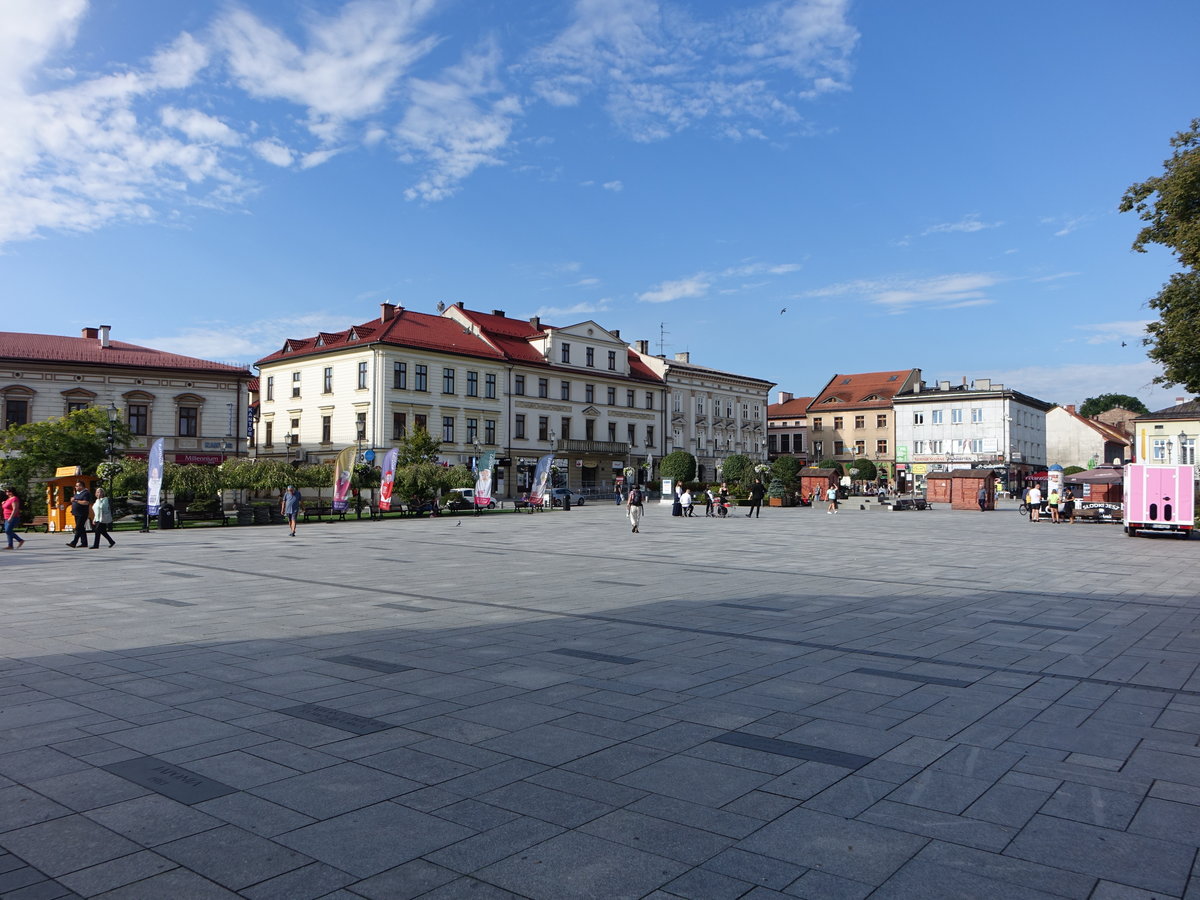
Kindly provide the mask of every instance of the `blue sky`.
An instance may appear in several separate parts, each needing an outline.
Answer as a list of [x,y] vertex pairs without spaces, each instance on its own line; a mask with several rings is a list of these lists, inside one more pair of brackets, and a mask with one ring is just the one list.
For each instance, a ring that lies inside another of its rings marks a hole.
[[1196,116],[1200,5],[1163,0],[1071,0],[1011,3],[653,0],[339,0],[163,3],[159,0],[5,0],[0,7],[0,292],[4,330],[75,334],[82,325],[112,324],[114,338],[225,361],[252,362],[286,340],[371,319],[384,299],[432,313],[439,300],[567,325],[587,318],[706,365],[766,378],[797,394],[816,393],[833,373],[921,367],[927,380],[987,377],[1064,404],[1108,391],[1137,394],[1153,409],[1171,405],[1182,390],[1155,386],[1140,340],[1150,298],[1176,267],[1166,252],[1132,253],[1138,220],[1115,210],[1126,187],[1160,172],[1170,137]]

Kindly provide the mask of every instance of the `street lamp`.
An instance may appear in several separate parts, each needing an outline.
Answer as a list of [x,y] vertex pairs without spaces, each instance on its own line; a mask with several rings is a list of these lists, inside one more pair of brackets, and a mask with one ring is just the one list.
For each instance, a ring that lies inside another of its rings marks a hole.
[[292,432],[289,430],[284,435],[286,458],[287,463],[290,464],[290,448],[292,444],[293,436]]
[[108,476],[109,483],[107,492],[110,497],[110,503],[113,488],[115,447],[115,428],[119,418],[119,410],[114,401],[110,401],[107,411],[108,415],[106,458],[108,462]]

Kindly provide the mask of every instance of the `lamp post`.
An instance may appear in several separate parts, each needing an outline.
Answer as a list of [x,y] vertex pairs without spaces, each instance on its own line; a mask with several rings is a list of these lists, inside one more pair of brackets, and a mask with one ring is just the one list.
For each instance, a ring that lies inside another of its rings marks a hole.
[[108,464],[108,494],[111,502],[114,473],[113,469],[115,453],[115,429],[119,416],[119,410],[114,401],[111,401],[107,410],[108,418],[106,457]]
[[291,461],[290,456],[290,448],[292,444],[293,436],[292,432],[289,430],[284,434],[286,460],[289,465]]

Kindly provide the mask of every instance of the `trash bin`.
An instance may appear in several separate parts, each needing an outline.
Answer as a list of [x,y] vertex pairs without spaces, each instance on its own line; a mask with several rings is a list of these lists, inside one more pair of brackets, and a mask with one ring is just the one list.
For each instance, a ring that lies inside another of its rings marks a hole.
[[159,530],[171,529],[175,527],[175,510],[172,504],[163,504],[159,506],[158,525]]
[[571,494],[568,492],[563,494],[562,502],[563,506],[562,507],[564,511],[571,511]]

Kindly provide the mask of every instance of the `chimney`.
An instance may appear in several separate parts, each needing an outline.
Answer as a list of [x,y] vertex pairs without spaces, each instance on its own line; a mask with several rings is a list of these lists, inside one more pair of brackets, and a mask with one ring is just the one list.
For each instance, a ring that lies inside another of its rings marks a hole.
[[674,354],[675,361],[685,363],[690,363],[690,351],[685,351],[683,352],[678,352]]
[[529,324],[536,330],[541,330],[541,326],[540,317],[534,316],[529,319]]
[[395,316],[396,310],[396,306],[389,302],[381,302],[381,322],[385,323],[392,320]]
[[1176,400],[1176,404],[1182,404],[1186,401],[1184,397],[1176,397],[1175,400]]
[[962,376],[962,385],[964,388],[968,386],[968,380],[966,375]]
[[110,348],[110,337],[111,325],[101,325],[98,327],[100,344],[102,348]]
[[920,393],[924,386],[924,383],[918,379],[913,386],[913,394]]
[[637,352],[644,355],[649,355],[649,344],[648,340],[637,340],[635,344]]
[[615,338],[620,339],[620,334],[619,330],[614,329],[610,332]]
[[993,388],[990,378],[979,378],[974,381],[973,385],[976,390],[984,390],[982,391],[992,390]]
[[947,379],[946,381],[938,381],[938,389],[942,391],[950,391],[950,383]]
[[782,404],[790,401],[794,398],[792,392],[778,391],[778,403]]
[[1073,414],[1076,413],[1076,406],[1073,404],[1068,404],[1065,408],[1068,412]]
[[458,301],[453,304],[453,305],[461,310],[465,308],[464,302],[462,301]]
[[81,337],[85,339],[94,339],[98,338],[98,329],[93,327],[84,327],[81,331]]
[[503,318],[507,315],[504,310],[493,309],[490,313],[494,316]]

